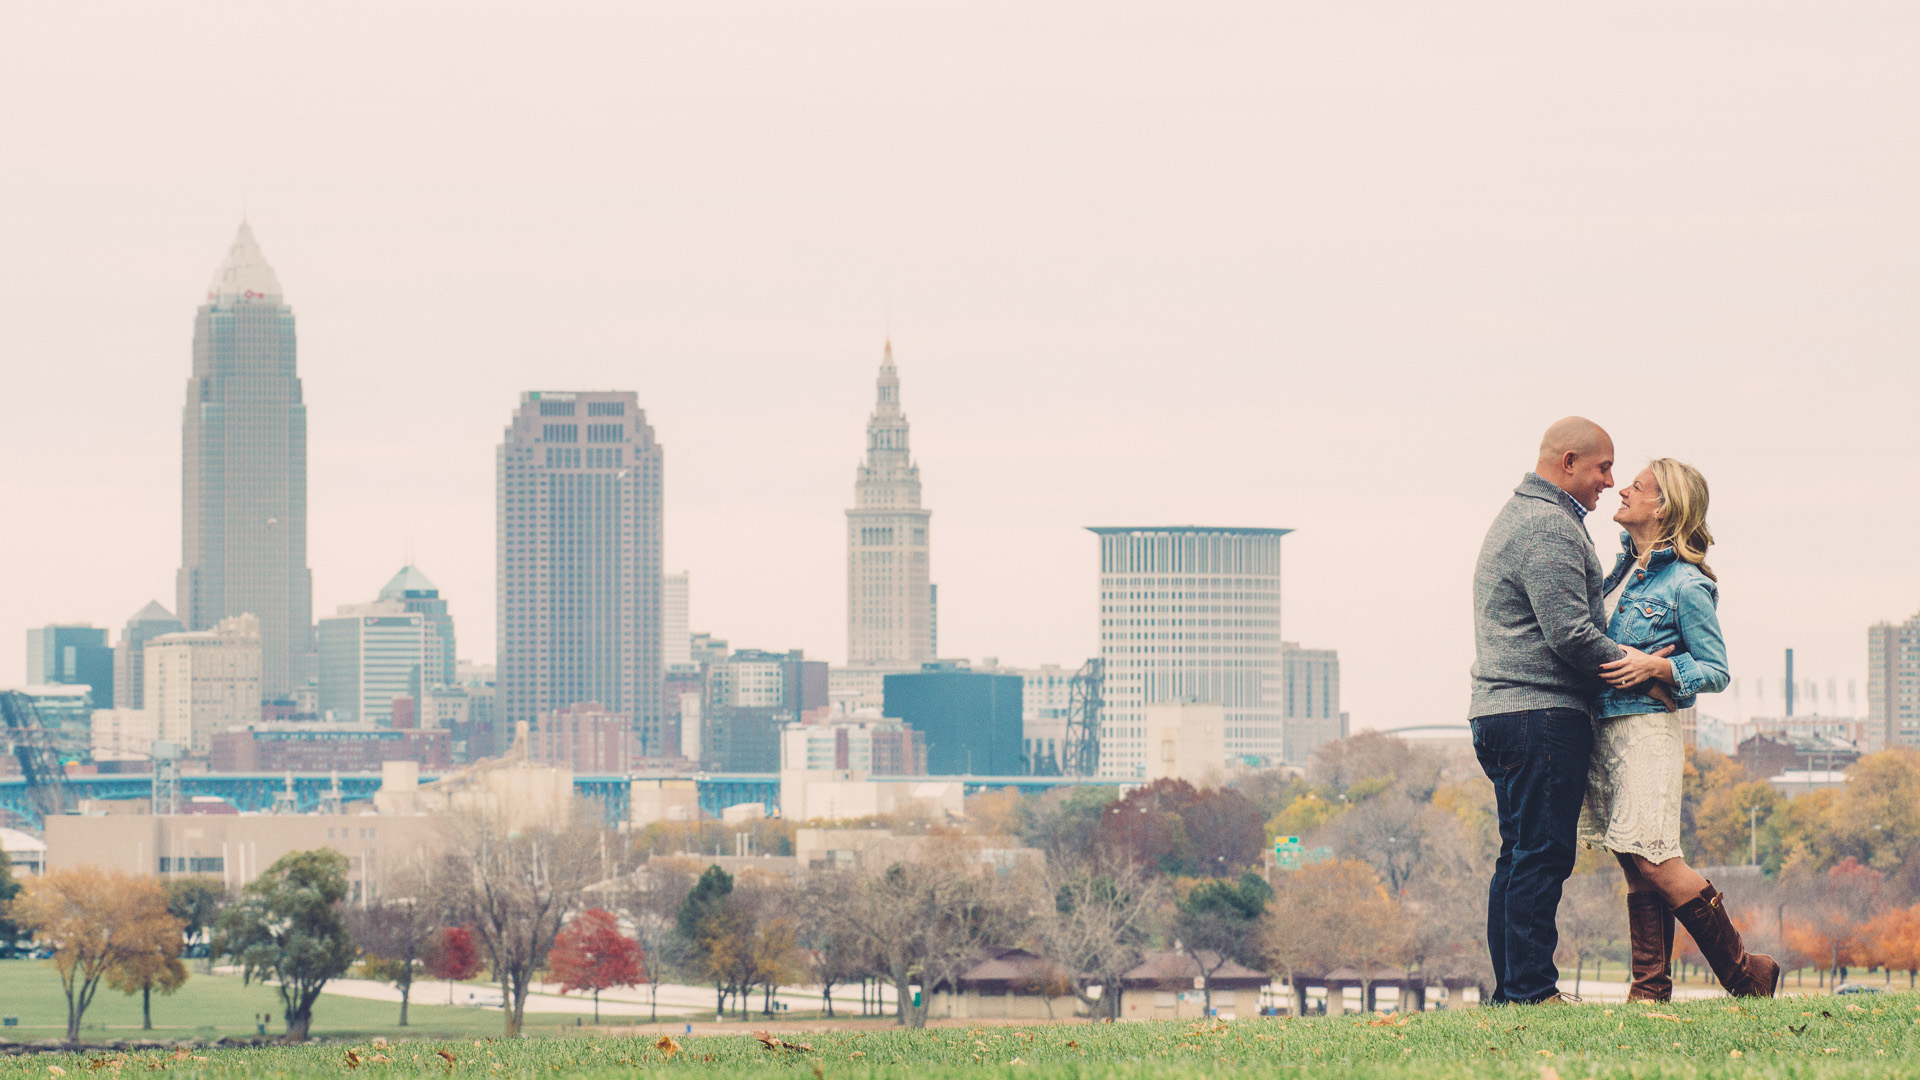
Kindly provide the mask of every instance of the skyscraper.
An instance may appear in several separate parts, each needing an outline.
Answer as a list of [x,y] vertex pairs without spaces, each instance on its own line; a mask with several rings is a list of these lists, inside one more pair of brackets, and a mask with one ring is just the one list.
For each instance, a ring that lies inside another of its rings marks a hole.
[[509,726],[588,701],[633,716],[642,754],[659,755],[662,701],[662,452],[633,392],[525,393],[498,450],[498,675],[501,718]]
[[86,685],[94,708],[112,708],[114,703],[113,653],[107,642],[107,630],[86,624],[57,624],[27,630],[27,681],[31,684]]
[[421,691],[457,685],[456,666],[457,662],[455,629],[447,600],[442,598],[436,585],[409,562],[379,591],[378,600],[399,602],[405,611],[422,615],[425,632],[423,668],[421,674]]
[[909,449],[909,423],[901,408],[900,383],[888,340],[876,383],[876,404],[867,428],[867,454],[856,481],[856,507],[847,511],[848,665],[913,670],[933,658],[933,600],[929,563],[929,510],[921,508],[921,483]]
[[182,632],[186,627],[157,601],[151,601],[129,619],[123,628],[121,638],[114,650],[114,703],[117,708],[139,709],[144,707],[144,648],[147,642],[162,635]]
[[1916,615],[1899,624],[1882,622],[1868,628],[1868,750],[1875,751],[1901,746],[1920,746],[1920,615]]
[[295,318],[249,227],[244,221],[223,264],[216,272],[195,321],[192,373],[188,383],[183,427],[182,566],[177,575],[177,612],[189,631],[206,630],[229,618],[249,613],[259,621],[262,652],[261,689],[267,700],[287,699],[313,672],[312,584],[307,562],[306,413],[296,368]]
[[1252,756],[1278,763],[1285,755],[1280,590],[1281,540],[1288,528],[1091,527],[1100,538],[1101,656],[1104,668],[1100,755],[1102,775],[1123,779],[1145,775],[1146,706],[1170,702],[1218,703],[1226,707],[1225,747],[1229,756]]

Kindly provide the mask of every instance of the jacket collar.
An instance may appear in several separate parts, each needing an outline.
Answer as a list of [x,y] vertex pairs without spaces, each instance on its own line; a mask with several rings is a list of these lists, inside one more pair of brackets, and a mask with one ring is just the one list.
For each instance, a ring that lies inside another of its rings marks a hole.
[[[1674,561],[1676,557],[1676,550],[1670,545],[1651,552],[1646,569],[1650,573],[1656,572]],[[1620,537],[1622,550],[1620,558],[1629,561],[1637,557],[1638,553],[1628,532],[1622,531]]]
[[1583,524],[1588,511],[1573,500],[1572,496],[1559,487],[1530,470],[1514,490],[1515,495],[1534,498],[1554,503],[1567,512],[1575,521]]

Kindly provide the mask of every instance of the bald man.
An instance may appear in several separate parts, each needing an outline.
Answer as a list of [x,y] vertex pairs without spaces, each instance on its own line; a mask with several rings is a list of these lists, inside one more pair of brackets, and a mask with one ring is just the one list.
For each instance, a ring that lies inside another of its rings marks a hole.
[[1605,635],[1601,565],[1583,520],[1612,482],[1613,441],[1598,424],[1576,416],[1553,423],[1543,437],[1538,460],[1497,516],[1480,550],[1473,588],[1476,649],[1470,711],[1476,755],[1495,787],[1502,846],[1489,889],[1488,942],[1496,978],[1493,1003],[1517,1004],[1573,1000],[1556,988],[1557,905],[1576,858],[1576,832],[1592,747],[1591,708],[1600,667],[1626,653]]

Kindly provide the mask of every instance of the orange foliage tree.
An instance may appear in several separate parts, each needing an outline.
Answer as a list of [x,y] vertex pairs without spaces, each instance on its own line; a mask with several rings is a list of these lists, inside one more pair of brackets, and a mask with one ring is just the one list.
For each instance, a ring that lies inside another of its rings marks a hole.
[[101,982],[119,969],[143,965],[156,956],[178,957],[184,924],[168,912],[166,890],[153,878],[83,866],[31,878],[11,905],[10,916],[54,952],[54,962],[68,1002],[67,1042],[78,1044],[81,1020]]
[[1916,973],[1920,971],[1920,903],[1911,907],[1890,909],[1871,919],[1862,929],[1863,950],[1867,963],[1885,968],[1889,972],[1905,969],[1909,974],[1910,988],[1916,984]]

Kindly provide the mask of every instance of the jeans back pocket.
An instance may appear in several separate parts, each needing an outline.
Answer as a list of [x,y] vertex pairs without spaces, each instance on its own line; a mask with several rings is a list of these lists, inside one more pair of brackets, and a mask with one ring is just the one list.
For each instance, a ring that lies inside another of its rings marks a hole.
[[1490,774],[1511,771],[1519,766],[1524,757],[1527,745],[1528,712],[1519,712],[1478,717],[1471,721],[1474,751],[1484,770]]

